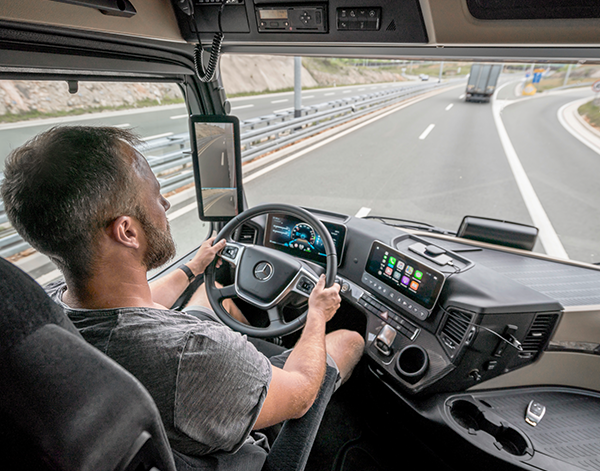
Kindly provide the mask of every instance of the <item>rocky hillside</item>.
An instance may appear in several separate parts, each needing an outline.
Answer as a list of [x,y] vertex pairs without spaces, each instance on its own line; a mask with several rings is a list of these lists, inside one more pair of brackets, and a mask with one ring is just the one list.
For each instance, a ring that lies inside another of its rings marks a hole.
[[[67,82],[27,81],[0,80],[0,122],[13,122],[27,119],[48,117],[183,102],[183,97],[177,84],[150,83],[137,83],[133,84],[105,82],[101,83],[80,82],[78,91],[73,94],[69,93]],[[221,58],[221,70],[223,83],[229,96],[284,90],[294,88],[294,61],[293,57],[245,55],[226,55]],[[403,80],[401,75],[375,68],[361,67],[345,64],[336,59],[309,59],[303,58],[302,83],[304,88],[350,84],[395,81]]]

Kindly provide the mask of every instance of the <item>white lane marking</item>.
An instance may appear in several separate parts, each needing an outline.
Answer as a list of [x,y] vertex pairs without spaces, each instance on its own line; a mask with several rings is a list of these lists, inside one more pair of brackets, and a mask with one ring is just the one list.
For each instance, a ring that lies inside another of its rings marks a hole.
[[[398,111],[431,97],[431,95],[427,95],[416,99],[408,103],[405,103],[395,108],[373,118],[351,127],[342,132],[336,134],[320,142],[306,148],[288,157],[278,161],[248,176],[243,178],[243,183],[247,183],[298,158],[316,150],[363,127],[371,124]],[[441,90],[440,93],[447,90]]]
[[361,207],[357,213],[356,212],[355,217],[359,218],[363,218],[369,214],[371,210],[371,208],[363,207]]
[[197,202],[194,202],[190,204],[171,213],[167,215],[167,218],[169,222],[197,208]]
[[278,110],[274,110],[273,113],[278,113],[294,110],[293,106],[288,108]]
[[420,140],[424,140],[429,134],[433,129],[435,126],[435,124],[430,124],[425,130],[419,137]]
[[465,98],[465,94],[463,94],[459,96],[460,101],[461,100]]
[[166,137],[170,136],[174,134],[173,132],[169,132],[161,134],[145,137],[142,140],[146,141],[154,139],[157,139],[162,137]]
[[358,91],[364,91],[365,89],[366,88],[362,88],[358,89]]
[[450,110],[453,106],[452,102],[451,104],[450,104],[445,108],[445,112],[446,111]]
[[188,118],[188,115],[186,114],[181,114],[183,115],[179,115],[171,116],[170,119],[172,120]]
[[[573,102],[564,105],[559,109],[557,114],[560,124],[572,135],[577,139],[596,153],[600,154],[600,148],[575,131],[563,116],[565,113],[565,109],[573,104]],[[581,101],[582,103],[589,100],[587,98]]]
[[534,225],[539,229],[539,234],[540,240],[545,250],[548,255],[566,259],[569,258],[540,201],[522,165],[505,128],[500,115],[502,110],[508,103],[496,99],[497,94],[501,87],[496,90],[492,108],[493,116],[502,145],[514,177],[523,199]]
[[247,105],[243,105],[235,107],[232,107],[231,110],[237,110],[249,108],[254,107],[254,104],[249,104]]
[[346,94],[351,92],[351,90],[347,90],[345,91],[341,92],[344,94]]
[[287,99],[283,99],[281,100],[277,100],[271,101],[271,104],[274,104],[288,102],[289,100]]
[[124,124],[120,124],[113,126],[117,128],[123,128],[132,126],[129,124],[131,123],[122,123]]
[[312,95],[306,95],[308,96],[304,96],[302,97],[306,99],[310,98],[314,98],[316,96]]
[[335,94],[335,92],[331,92],[329,93],[325,93],[324,96],[330,96]]

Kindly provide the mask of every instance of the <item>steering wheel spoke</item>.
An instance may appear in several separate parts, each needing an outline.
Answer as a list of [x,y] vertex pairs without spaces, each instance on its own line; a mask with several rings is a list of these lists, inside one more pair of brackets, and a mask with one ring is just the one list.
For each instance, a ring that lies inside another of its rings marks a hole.
[[237,294],[234,283],[233,284],[220,288],[215,288],[215,292],[217,300],[220,302],[237,296]]
[[269,321],[269,328],[276,328],[283,327],[285,324],[283,317],[283,314],[278,306],[276,306],[267,310],[267,313]]

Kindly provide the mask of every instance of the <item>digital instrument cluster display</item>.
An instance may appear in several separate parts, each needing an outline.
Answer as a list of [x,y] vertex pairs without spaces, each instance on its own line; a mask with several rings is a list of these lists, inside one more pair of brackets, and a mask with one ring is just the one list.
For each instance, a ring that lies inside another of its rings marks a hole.
[[[295,256],[325,264],[326,262],[326,255],[322,239],[311,225],[295,217],[286,215],[270,214],[268,218],[265,236],[265,246],[279,250]],[[324,225],[331,235],[335,246],[339,264],[341,261],[346,234],[346,228],[342,225],[323,221]]]
[[444,275],[440,272],[377,241],[372,245],[365,271],[385,284],[398,292],[429,310],[433,307],[438,298],[444,283]]

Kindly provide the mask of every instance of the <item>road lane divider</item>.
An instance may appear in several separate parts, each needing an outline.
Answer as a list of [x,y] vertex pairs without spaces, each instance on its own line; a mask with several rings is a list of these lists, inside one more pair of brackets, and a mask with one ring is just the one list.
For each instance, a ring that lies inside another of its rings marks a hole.
[[[533,223],[539,230],[539,239],[545,250],[548,255],[565,259],[570,259],[562,244],[531,183],[514,148],[501,118],[501,112],[507,105],[514,103],[507,100],[498,100],[496,97],[502,86],[496,90],[492,104],[492,109],[493,117],[506,157],[520,192]],[[505,86],[512,82],[508,82]]]
[[271,101],[271,104],[275,104],[287,102],[290,100],[287,99],[283,99],[279,100],[275,100]]
[[449,104],[445,109],[445,111],[449,111],[453,106],[453,103]]
[[254,107],[254,104],[246,104],[248,105],[244,105],[233,107],[231,109],[232,111],[237,110],[245,109],[249,108]]
[[435,124],[430,124],[425,130],[419,137],[420,140],[424,140],[429,134],[433,129],[435,126]]

